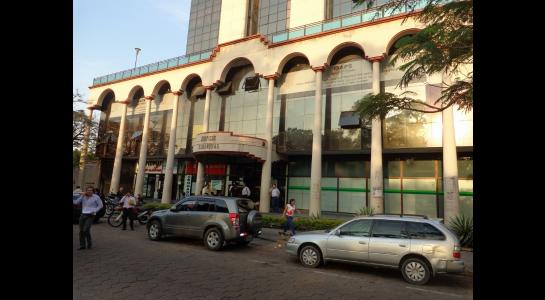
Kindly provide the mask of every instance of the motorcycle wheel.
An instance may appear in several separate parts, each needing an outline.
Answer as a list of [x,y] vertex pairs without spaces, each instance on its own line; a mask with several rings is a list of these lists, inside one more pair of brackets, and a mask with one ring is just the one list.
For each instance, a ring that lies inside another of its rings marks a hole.
[[122,212],[118,211],[114,211],[108,218],[108,224],[112,226],[113,227],[118,227],[122,225],[122,216],[121,218]]
[[107,204],[106,206],[106,210],[105,212],[107,216],[108,214],[108,216],[112,214],[114,211],[114,206],[110,204]]

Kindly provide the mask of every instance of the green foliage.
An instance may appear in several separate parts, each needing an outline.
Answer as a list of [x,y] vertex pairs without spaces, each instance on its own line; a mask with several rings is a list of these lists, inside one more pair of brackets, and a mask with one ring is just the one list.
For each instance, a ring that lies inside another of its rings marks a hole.
[[149,209],[153,211],[160,210],[169,209],[172,205],[173,204],[166,203],[154,202],[150,202],[152,203],[147,203],[143,205],[142,209],[147,210]]
[[362,207],[357,213],[358,216],[369,216],[374,214],[374,209],[371,207]]
[[459,215],[451,219],[448,225],[451,230],[459,237],[460,243],[462,247],[473,247],[473,221],[472,217],[468,217],[464,215]]
[[[331,219],[327,219],[319,217],[312,216],[310,217],[295,217],[295,223],[297,230],[305,231],[316,230],[320,230],[331,229],[343,223],[343,220]],[[263,227],[270,228],[280,228],[286,221],[286,217],[279,217],[267,215],[262,215],[262,223]]]
[[[397,86],[403,88],[412,81],[426,75],[437,74],[443,72],[453,78],[450,84],[444,83],[440,96],[432,105],[424,103],[417,99],[413,99],[403,94],[398,96],[387,93],[380,93],[376,95],[368,95],[361,100],[367,104],[360,103],[354,108],[361,113],[362,118],[383,117],[390,111],[397,109],[424,112],[439,112],[453,105],[464,111],[470,111],[473,106],[473,73],[462,74],[462,67],[473,64],[473,0],[454,1],[442,0],[427,0],[424,9],[413,17],[418,21],[425,24],[424,28],[415,34],[401,38],[393,45],[395,50],[388,59],[386,63],[392,66],[401,61],[399,69],[405,72]],[[383,6],[384,9],[394,9],[407,7],[410,11],[414,10],[419,0],[392,0]],[[376,0],[354,0],[355,5],[366,5],[371,6]]]
[[78,167],[79,165],[80,158],[81,154],[79,150],[77,149],[73,149],[73,167]]

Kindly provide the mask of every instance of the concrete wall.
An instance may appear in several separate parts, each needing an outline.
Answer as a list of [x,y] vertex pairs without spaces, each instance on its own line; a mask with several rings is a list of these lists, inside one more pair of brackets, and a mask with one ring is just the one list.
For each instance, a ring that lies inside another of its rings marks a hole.
[[325,19],[325,6],[326,0],[312,0],[310,6],[308,0],[291,0],[290,16],[290,20],[289,24],[290,28],[292,28],[307,24],[316,22],[321,21]]

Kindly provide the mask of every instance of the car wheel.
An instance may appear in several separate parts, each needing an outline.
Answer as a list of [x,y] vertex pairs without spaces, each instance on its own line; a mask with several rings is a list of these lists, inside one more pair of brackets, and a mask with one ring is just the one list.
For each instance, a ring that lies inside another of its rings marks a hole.
[[299,259],[302,265],[306,267],[313,268],[317,267],[320,265],[321,261],[321,254],[319,250],[314,246],[310,245],[303,248],[302,248],[299,254]]
[[402,266],[401,271],[404,278],[407,282],[412,284],[421,285],[425,284],[429,281],[430,277],[430,270],[427,263],[423,260],[418,258],[410,258],[405,260]]
[[219,229],[215,228],[211,228],[206,231],[206,232],[204,236],[204,243],[207,248],[211,250],[216,251],[220,250],[223,245],[224,241],[224,239],[223,235]]
[[156,220],[153,220],[148,228],[148,236],[151,240],[156,241],[160,240],[162,236],[162,230],[160,222]]

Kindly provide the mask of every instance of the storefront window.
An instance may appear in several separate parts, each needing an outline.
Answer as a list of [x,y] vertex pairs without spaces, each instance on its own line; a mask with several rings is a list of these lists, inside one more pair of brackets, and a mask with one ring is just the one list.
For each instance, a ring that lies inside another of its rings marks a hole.
[[189,122],[191,110],[192,102],[188,100],[184,97],[180,101],[181,107],[181,113],[179,109],[178,115],[176,137],[175,154],[185,154],[187,142]]

